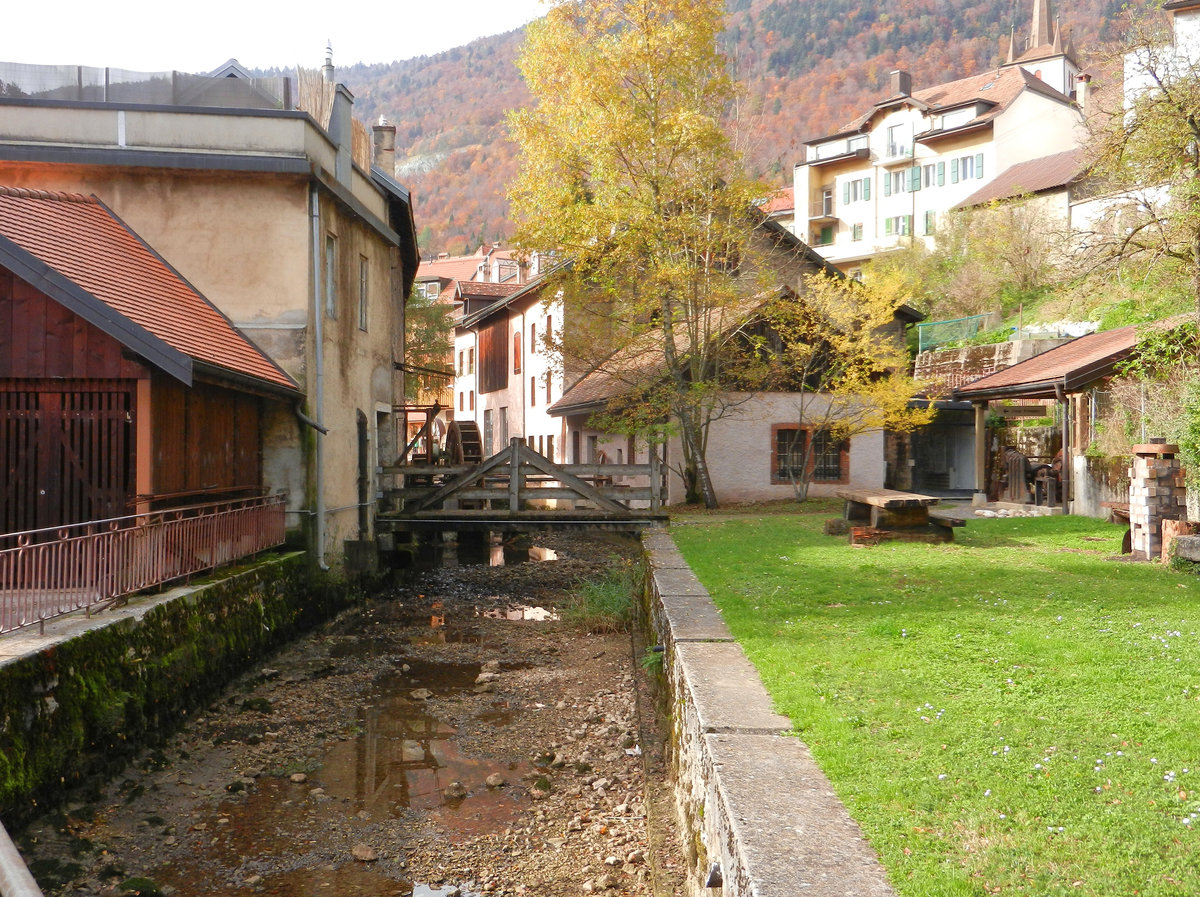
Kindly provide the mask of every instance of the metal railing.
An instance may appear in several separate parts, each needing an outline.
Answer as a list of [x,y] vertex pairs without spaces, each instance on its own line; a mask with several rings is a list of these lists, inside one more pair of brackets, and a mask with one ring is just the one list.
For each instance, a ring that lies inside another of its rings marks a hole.
[[0,535],[0,633],[15,630],[81,609],[89,610],[120,597],[218,567],[284,543],[286,495],[271,496],[202,504],[65,526]]

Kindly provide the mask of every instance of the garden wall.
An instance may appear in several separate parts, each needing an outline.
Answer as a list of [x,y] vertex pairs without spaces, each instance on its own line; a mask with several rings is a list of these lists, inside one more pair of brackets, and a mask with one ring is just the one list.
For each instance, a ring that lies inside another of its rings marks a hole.
[[18,825],[67,788],[104,779],[122,768],[139,750],[160,742],[237,675],[275,649],[358,600],[362,592],[355,586],[312,573],[302,552],[270,559],[212,582],[180,588],[159,596],[134,598],[128,607],[105,611],[88,619],[77,615],[47,625],[47,633],[62,631],[59,637],[17,632],[3,637],[6,657],[0,661],[0,813],[6,825]]
[[[648,561],[646,609],[650,627],[663,649],[664,678],[671,709],[669,755],[678,819],[688,864],[687,886],[689,897],[720,894],[730,897],[845,897],[895,897],[876,857],[801,740],[784,735],[791,728],[788,719],[774,712],[771,701],[754,668],[732,637],[716,607],[665,532],[652,532],[642,538]],[[714,865],[719,871],[721,889],[709,890]]]

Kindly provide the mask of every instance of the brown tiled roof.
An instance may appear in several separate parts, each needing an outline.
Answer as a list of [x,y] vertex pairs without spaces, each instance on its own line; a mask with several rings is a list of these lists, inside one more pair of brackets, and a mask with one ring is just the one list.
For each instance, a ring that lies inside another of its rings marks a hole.
[[659,332],[655,331],[633,344],[623,348],[605,361],[575,381],[547,411],[552,415],[601,411],[608,401],[629,393],[634,383],[642,383],[657,372],[665,374],[667,370]]
[[106,332],[131,336],[147,347],[163,344],[188,357],[236,374],[294,390],[298,385],[233,326],[231,322],[95,197],[4,187],[0,186],[0,248],[5,266],[16,266],[23,279],[35,278],[34,286],[61,302],[80,300],[83,312],[103,315]]
[[1058,384],[1070,392],[1111,373],[1115,365],[1129,354],[1138,341],[1138,326],[1129,326],[1083,336],[1029,359],[986,376],[954,391],[955,398],[980,400],[1010,396],[1020,396],[1030,398],[1054,396]]
[[[936,112],[963,106],[979,100],[989,103],[989,108],[981,115],[947,132],[951,133],[992,120],[1003,111],[1027,88],[1068,104],[1070,99],[1020,67],[1011,66],[915,91],[910,96],[893,95],[877,104],[870,110],[851,122],[837,129],[834,135],[861,130],[878,111],[880,106],[908,100]],[[927,132],[916,137],[920,139],[936,132]]]
[[514,280],[502,283],[469,281],[458,281],[458,292],[462,297],[481,298],[486,297],[501,298],[506,297],[522,289],[525,285]]
[[1087,162],[1083,149],[1076,149],[1016,164],[1005,170],[992,181],[962,201],[958,207],[965,208],[999,200],[1034,194],[1068,185],[1082,173]]

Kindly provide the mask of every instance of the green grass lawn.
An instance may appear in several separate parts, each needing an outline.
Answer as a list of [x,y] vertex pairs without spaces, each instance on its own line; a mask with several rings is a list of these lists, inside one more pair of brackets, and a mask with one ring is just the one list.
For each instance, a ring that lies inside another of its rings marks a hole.
[[742,516],[682,518],[671,533],[757,668],[780,710],[789,717],[880,855],[898,892],[913,897],[979,894],[1200,895],[1200,579],[1152,564],[1108,560],[1119,551],[1121,528],[1086,518],[973,519],[951,545],[890,544],[858,549],[820,531],[829,506],[820,514],[758,512]]

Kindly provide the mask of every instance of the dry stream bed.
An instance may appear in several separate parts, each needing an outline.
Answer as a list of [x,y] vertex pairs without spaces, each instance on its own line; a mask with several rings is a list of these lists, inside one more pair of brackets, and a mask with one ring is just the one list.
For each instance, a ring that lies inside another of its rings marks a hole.
[[48,895],[374,895],[402,897],[611,894],[657,896],[683,893],[653,704],[652,677],[639,664],[643,647],[628,632],[598,632],[555,618],[579,583],[637,555],[635,542],[560,536],[539,540],[541,561],[505,565],[498,546],[474,565],[454,562],[386,592],[261,663],[160,749],[145,752],[105,789],[35,822],[19,835],[19,845]]

